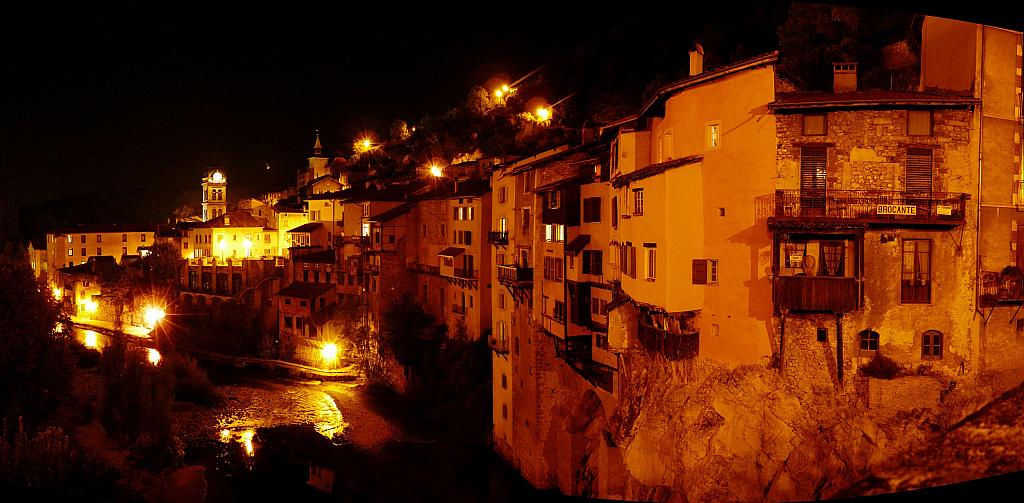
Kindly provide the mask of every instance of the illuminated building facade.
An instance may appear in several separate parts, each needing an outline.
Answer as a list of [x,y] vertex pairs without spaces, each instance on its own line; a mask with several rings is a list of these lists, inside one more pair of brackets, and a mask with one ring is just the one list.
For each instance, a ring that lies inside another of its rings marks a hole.
[[207,174],[202,180],[202,219],[204,222],[218,217],[226,213],[227,209],[227,179],[222,169],[214,168],[209,170]]

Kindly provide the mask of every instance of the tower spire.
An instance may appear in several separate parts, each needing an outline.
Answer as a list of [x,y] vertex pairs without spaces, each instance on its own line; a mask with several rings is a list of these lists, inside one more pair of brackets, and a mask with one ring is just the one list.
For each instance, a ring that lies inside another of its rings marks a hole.
[[318,130],[315,130],[316,137],[313,149],[314,155],[318,155],[317,156],[321,155],[322,148],[321,143],[318,132]]

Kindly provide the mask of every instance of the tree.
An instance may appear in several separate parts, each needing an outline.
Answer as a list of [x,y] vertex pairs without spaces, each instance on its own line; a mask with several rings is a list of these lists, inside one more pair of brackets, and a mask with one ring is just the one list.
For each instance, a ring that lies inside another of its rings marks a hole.
[[70,319],[61,309],[46,286],[36,282],[28,262],[0,255],[0,349],[0,410],[4,417],[23,414],[31,416],[44,413],[57,403],[59,393],[65,389],[69,381],[73,360],[69,347]]
[[389,135],[392,142],[399,142],[405,140],[410,134],[408,126],[406,122],[400,119],[395,119],[391,124],[389,128]]
[[444,336],[444,327],[439,325],[433,316],[426,312],[411,294],[406,293],[399,298],[382,313],[381,339],[385,348],[391,351],[398,363],[406,367],[418,365],[424,361],[426,357],[436,352]]
[[886,67],[883,61],[883,48],[897,42],[906,41],[912,53],[920,45],[920,34],[915,28],[914,18],[912,14],[818,4],[795,4],[791,6],[788,18],[778,29],[780,55],[780,72],[807,90],[830,90],[832,82],[832,62],[858,62],[858,87],[862,89],[889,89],[897,79],[904,85],[915,83],[916,79],[895,73]]
[[150,253],[142,259],[142,267],[143,273],[150,284],[160,286],[167,286],[175,284],[177,281],[180,267],[182,262],[181,253],[173,244],[166,242],[161,242],[153,245],[150,249]]

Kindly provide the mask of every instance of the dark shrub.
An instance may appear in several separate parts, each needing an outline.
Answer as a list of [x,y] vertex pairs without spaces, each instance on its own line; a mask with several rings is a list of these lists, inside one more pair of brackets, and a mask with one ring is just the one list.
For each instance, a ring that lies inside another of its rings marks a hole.
[[864,375],[880,379],[892,379],[901,373],[902,369],[900,365],[892,359],[880,354],[876,354],[874,358],[860,369]]
[[195,359],[184,355],[175,355],[169,359],[176,383],[174,398],[179,401],[186,401],[205,406],[215,406],[222,402],[222,398],[214,385],[210,382],[206,373],[197,363]]

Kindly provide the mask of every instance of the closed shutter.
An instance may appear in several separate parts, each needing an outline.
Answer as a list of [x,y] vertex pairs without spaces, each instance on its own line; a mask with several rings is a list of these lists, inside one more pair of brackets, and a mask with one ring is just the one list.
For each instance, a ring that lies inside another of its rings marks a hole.
[[911,193],[930,193],[932,190],[932,149],[911,148],[907,150],[906,171],[906,180],[905,191]]
[[692,279],[693,284],[707,284],[707,259],[694,259],[692,263]]
[[825,190],[826,186],[827,147],[803,147],[801,150],[801,158],[800,162],[801,170],[801,191],[814,190]]

